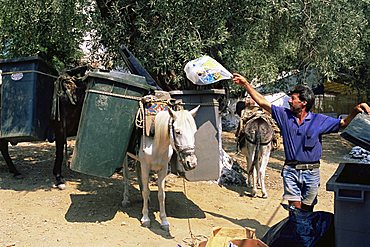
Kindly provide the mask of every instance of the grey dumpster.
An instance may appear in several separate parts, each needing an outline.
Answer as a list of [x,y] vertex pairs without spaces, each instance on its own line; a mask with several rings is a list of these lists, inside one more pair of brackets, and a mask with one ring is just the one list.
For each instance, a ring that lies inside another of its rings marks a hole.
[[363,246],[369,246],[368,240],[370,239],[370,169],[369,164],[351,163],[341,163],[334,174],[327,183],[326,188],[329,191],[334,191],[335,202],[334,205],[334,221],[336,246],[341,247],[354,246],[358,247]]
[[[326,189],[329,191],[334,191],[335,200],[334,205],[334,217],[336,245],[340,247],[351,246],[369,246],[368,240],[370,239],[370,164],[358,163],[341,163],[334,174],[327,183]],[[365,149],[370,150],[370,137],[369,133],[370,125],[370,116],[364,113],[357,115],[346,128],[342,131],[341,136],[356,145],[358,145]]]
[[190,110],[199,105],[201,106],[195,117],[198,130],[196,134],[196,151],[195,151],[198,161],[197,167],[193,170],[185,172],[185,178],[190,181],[205,181],[218,179],[220,175],[220,154],[222,146],[221,137],[222,132],[221,121],[221,117],[219,111],[219,99],[225,95],[225,91],[222,89],[211,89],[207,90],[184,90],[170,91],[171,97],[182,101],[185,109]]

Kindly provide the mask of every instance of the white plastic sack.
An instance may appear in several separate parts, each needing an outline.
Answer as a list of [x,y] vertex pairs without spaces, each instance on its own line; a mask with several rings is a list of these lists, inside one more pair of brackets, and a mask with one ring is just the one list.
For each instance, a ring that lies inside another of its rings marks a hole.
[[204,56],[188,62],[185,67],[184,70],[188,79],[193,83],[197,85],[206,85],[210,84],[226,79],[231,79],[233,75],[214,59],[208,56]]

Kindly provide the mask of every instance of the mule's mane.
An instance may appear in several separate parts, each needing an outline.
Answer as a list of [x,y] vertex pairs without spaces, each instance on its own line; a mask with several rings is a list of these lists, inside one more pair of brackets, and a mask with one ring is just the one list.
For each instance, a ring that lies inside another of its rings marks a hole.
[[169,111],[162,111],[158,113],[157,114],[155,118],[155,128],[154,143],[157,145],[159,145],[165,141],[169,139],[169,125],[168,127],[170,116],[168,112]]
[[[170,115],[168,111],[162,111],[157,114],[155,120],[155,131],[154,142],[156,145],[160,145],[164,143],[169,140],[169,125]],[[183,110],[181,110],[176,112],[177,117],[176,120],[176,126],[178,126],[178,128],[186,130],[187,129],[196,130],[196,125],[194,120],[193,117],[189,111]]]

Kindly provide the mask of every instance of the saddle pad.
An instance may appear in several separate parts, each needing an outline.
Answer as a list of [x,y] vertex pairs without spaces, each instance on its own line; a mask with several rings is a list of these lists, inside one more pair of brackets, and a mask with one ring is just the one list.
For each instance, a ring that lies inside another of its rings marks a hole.
[[168,110],[168,106],[167,102],[161,101],[153,101],[149,102],[144,105],[145,113],[145,133],[147,136],[151,136],[151,132],[155,132],[153,131],[151,131],[151,129],[154,130],[154,126],[155,118],[158,112],[162,111],[166,111]]
[[146,104],[145,105],[145,112],[146,116],[151,115],[157,115],[158,112],[163,111],[167,111],[168,109],[168,104],[166,102],[158,101],[152,101],[154,102],[150,102]]

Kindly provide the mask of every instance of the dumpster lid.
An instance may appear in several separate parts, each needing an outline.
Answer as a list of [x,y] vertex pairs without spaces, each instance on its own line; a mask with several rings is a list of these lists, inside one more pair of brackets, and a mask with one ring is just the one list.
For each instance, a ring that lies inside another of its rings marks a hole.
[[[0,59],[0,64],[4,64],[21,63],[35,61],[40,62],[45,65],[46,65],[50,73],[54,75],[58,75],[58,71],[51,67],[51,65],[45,61],[42,57],[38,56],[30,56],[26,57],[20,57],[14,58]],[[3,72],[8,72],[5,70],[3,69]]]
[[98,78],[105,79],[129,85],[148,90],[154,90],[157,88],[147,84],[146,81],[145,77],[128,73],[121,72],[117,71],[112,71],[108,72],[89,72],[88,77],[93,77]]
[[370,151],[370,115],[369,115],[365,113],[360,113],[356,115],[356,116],[351,122],[342,132],[340,135],[345,139],[369,151]]
[[46,63],[41,57],[37,56],[30,56],[28,57],[20,57],[14,58],[0,59],[0,63],[13,63],[24,62],[28,61],[39,60],[45,63]]

